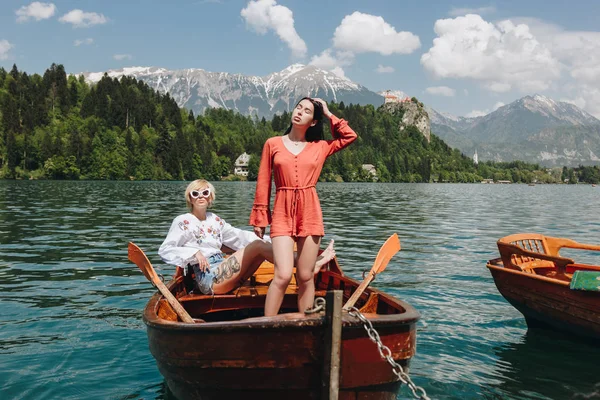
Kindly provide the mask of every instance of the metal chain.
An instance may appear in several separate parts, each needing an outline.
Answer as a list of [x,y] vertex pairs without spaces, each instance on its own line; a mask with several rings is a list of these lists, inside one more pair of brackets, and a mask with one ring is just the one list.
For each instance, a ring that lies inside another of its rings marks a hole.
[[[380,356],[388,362],[392,368],[393,373],[398,377],[401,382],[410,388],[414,397],[418,399],[426,400],[430,400],[426,392],[422,387],[416,386],[400,364],[396,363],[392,356],[392,353],[390,349],[382,343],[380,336],[371,323],[356,307],[351,307],[348,312],[349,315],[356,318],[363,323],[363,325],[370,339],[377,345]],[[325,298],[319,297],[314,300],[313,308],[305,310],[305,314],[313,314],[325,310],[326,304]]]
[[351,307],[349,311],[348,310],[349,315],[354,317],[361,321],[370,339],[378,346],[378,350],[382,358],[386,360],[391,365],[393,373],[399,378],[399,380],[410,388],[414,397],[418,399],[430,400],[425,391],[422,387],[416,386],[400,364],[396,363],[392,356],[391,350],[383,344],[378,333],[374,328],[371,322],[355,307]]

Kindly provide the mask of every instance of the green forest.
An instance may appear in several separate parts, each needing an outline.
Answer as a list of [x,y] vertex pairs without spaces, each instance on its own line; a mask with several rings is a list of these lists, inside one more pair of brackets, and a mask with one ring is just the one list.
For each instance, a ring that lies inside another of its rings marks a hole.
[[[256,179],[262,146],[269,137],[282,134],[289,125],[290,114],[276,115],[269,121],[223,109],[209,109],[201,116],[179,107],[169,94],[161,94],[142,82],[130,77],[118,79],[105,76],[95,85],[88,84],[83,77],[68,75],[61,64],[52,64],[42,76],[38,74],[29,75],[14,66],[9,72],[0,67],[0,179],[164,180],[223,179],[247,179],[233,175],[234,161],[244,152],[251,154],[248,179]],[[329,158],[323,170],[320,180],[352,182],[370,181],[391,182],[477,182],[488,179],[527,183],[600,182],[600,169],[596,166],[590,167],[546,169],[538,165],[521,162],[500,163],[486,162],[475,164],[472,159],[451,148],[432,133],[430,142],[412,125],[400,132],[401,113],[391,114],[372,106],[347,105],[330,103],[330,110],[336,115],[347,120],[360,137],[351,146]],[[378,173],[376,177],[363,168],[362,164],[372,164]],[[326,127],[326,138],[332,136]]]

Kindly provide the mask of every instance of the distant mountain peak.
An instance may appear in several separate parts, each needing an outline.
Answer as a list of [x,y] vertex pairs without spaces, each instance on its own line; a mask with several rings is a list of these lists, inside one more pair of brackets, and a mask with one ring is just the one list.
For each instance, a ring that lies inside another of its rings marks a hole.
[[433,110],[429,110],[433,133],[438,135],[451,146],[458,148],[466,153],[472,153],[474,149],[478,150],[480,160],[510,161],[519,160],[541,163],[545,165],[569,165],[588,164],[595,161],[591,154],[597,154],[600,150],[600,121],[571,103],[557,101],[541,94],[533,94],[519,99],[509,104],[505,105],[486,115],[468,119],[460,118],[453,120]]
[[105,73],[112,78],[118,78],[127,75],[147,83],[150,87],[163,93],[169,93],[180,107],[185,107],[201,114],[209,107],[231,109],[244,114],[270,118],[273,114],[291,110],[297,100],[306,96],[323,98],[324,100],[357,104],[370,104],[379,105],[383,103],[383,98],[379,95],[345,77],[341,77],[333,72],[321,69],[313,65],[293,64],[279,71],[265,76],[250,76],[220,72],[213,72],[193,68],[174,70],[156,67],[129,67],[103,72],[83,73],[88,82],[96,83],[101,80]]

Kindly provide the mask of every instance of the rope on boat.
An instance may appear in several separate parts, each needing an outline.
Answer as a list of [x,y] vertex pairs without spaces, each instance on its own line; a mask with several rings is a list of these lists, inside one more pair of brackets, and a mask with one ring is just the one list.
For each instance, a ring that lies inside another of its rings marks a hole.
[[308,314],[313,314],[318,313],[325,310],[326,302],[325,298],[319,297],[315,299],[314,303],[313,308],[307,309],[305,310],[305,314],[310,315]]
[[[363,325],[371,341],[372,341],[377,345],[380,356],[388,362],[392,368],[393,373],[396,375],[401,382],[410,388],[414,397],[418,399],[426,400],[430,400],[425,390],[421,387],[414,384],[407,372],[405,372],[402,366],[393,359],[391,350],[383,344],[379,335],[369,320],[355,307],[351,307],[348,312],[349,315],[359,320]],[[315,299],[313,308],[305,310],[305,314],[313,314],[325,310],[326,304],[325,298],[319,297]]]
[[[162,282],[164,283],[165,281],[164,276],[161,274],[157,274],[157,275]],[[156,284],[152,281],[150,281],[151,285],[156,288],[158,288]]]

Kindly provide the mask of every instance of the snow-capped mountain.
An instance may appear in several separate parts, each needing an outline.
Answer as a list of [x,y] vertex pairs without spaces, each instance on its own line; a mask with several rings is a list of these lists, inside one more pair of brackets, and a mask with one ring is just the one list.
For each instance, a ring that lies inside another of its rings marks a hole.
[[571,165],[597,163],[600,150],[600,120],[570,103],[555,101],[545,96],[537,95],[526,96],[483,116],[471,118],[445,116],[431,109],[427,110],[431,118],[432,132],[440,137],[452,147],[458,148],[467,154],[472,154],[476,149],[480,160],[489,160],[504,161],[521,160],[540,163],[544,165]]
[[[379,105],[383,103],[383,97],[348,79],[310,65],[294,64],[280,71],[264,77],[206,71],[202,69],[169,70],[155,67],[133,67],[107,71],[108,76],[119,78],[125,75],[132,76],[146,83],[153,88],[163,93],[169,93],[180,106],[193,110],[196,114],[201,113],[208,107],[219,107],[234,110],[244,114],[270,118],[275,114],[291,110],[299,99],[305,96],[318,97],[331,101],[359,104],[370,104]],[[105,73],[83,73],[86,79],[93,83],[99,81]]]
[[460,116],[455,116],[449,113],[439,112],[430,107],[426,105],[425,108],[429,115],[432,124],[443,125],[451,127],[455,129],[463,130],[471,126],[476,122],[477,118],[464,117]]

